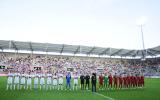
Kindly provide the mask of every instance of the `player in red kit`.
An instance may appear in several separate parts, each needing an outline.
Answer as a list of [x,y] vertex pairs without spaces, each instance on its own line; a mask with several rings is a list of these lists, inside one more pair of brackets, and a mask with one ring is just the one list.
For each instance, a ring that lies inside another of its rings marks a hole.
[[119,84],[118,88],[119,87],[120,90],[122,88],[123,80],[121,75],[120,74],[118,78]]
[[117,89],[118,82],[118,78],[116,73],[114,76],[114,88]]
[[107,77],[109,78],[109,82],[108,86],[111,90],[112,87],[112,84],[113,78],[111,74]]
[[133,77],[133,87],[136,88],[137,86],[137,80],[135,74]]
[[123,81],[123,87],[126,88],[127,87],[127,83],[126,76],[124,74]]
[[138,82],[138,87],[141,87],[141,76],[139,74],[137,77],[137,82],[138,80],[137,84]]
[[130,88],[131,80],[130,79],[130,75],[128,73],[128,77],[127,75],[126,79],[127,83],[126,81],[127,88]]
[[103,80],[104,78],[102,74],[99,76],[99,89],[103,90]]
[[134,80],[133,73],[130,78],[131,84],[131,88],[132,88],[134,84]]
[[144,76],[142,74],[140,79],[141,81],[141,86],[144,87]]

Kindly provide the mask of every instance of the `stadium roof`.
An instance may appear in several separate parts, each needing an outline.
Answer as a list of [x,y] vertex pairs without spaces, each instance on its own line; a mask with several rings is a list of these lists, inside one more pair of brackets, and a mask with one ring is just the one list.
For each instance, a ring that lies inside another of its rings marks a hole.
[[112,56],[129,57],[139,57],[152,56],[156,56],[160,55],[160,46],[155,47],[153,48],[149,48],[145,50],[131,50],[125,49],[109,48],[97,47],[93,47],[77,45],[58,44],[44,43],[27,42],[15,41],[14,41],[0,40],[0,48],[2,51],[7,50],[15,50],[20,51],[18,50],[32,51],[49,52],[53,52],[62,54],[63,53],[80,54],[92,55],[96,55],[103,56],[103,55]]

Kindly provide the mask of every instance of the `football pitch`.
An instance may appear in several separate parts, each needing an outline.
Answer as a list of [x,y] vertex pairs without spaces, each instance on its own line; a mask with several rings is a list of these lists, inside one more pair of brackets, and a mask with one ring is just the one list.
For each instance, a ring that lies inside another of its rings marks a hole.
[[143,89],[134,89],[116,90],[105,90],[97,91],[97,93],[92,93],[91,91],[83,90],[72,91],[68,90],[53,90],[49,91],[43,90],[44,91],[37,90],[39,91],[31,90],[8,90],[7,92],[6,87],[6,77],[0,77],[0,100],[160,100],[160,79],[145,79],[145,88]]

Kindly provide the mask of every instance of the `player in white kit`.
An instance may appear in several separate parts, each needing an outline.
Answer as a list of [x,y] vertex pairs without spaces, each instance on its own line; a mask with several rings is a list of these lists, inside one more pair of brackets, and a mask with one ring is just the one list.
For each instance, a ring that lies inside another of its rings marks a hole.
[[56,73],[55,73],[52,78],[53,78],[53,89],[57,89],[58,82],[57,81],[58,78]]
[[27,91],[29,87],[31,91],[32,89],[32,76],[30,72],[28,73],[26,79],[27,77],[26,81],[27,79],[27,85],[26,83],[27,86],[26,87]]
[[58,85],[58,90],[61,90],[59,89],[63,90],[63,75],[61,71],[58,76],[58,81],[59,87]]
[[48,90],[48,87],[51,91],[52,87],[52,76],[51,72],[48,72],[47,77],[47,81],[46,90]]
[[39,79],[39,75],[38,74],[34,74],[34,89],[38,89]]
[[43,88],[45,91],[45,74],[43,72],[40,77],[40,90]]
[[75,72],[74,79],[74,84],[73,82],[74,86],[73,84],[73,91],[75,87],[77,91],[78,87],[78,74],[79,73]]
[[22,89],[22,86],[25,90],[26,86],[26,75],[23,71],[23,73],[21,73],[20,78],[20,89]]
[[16,85],[18,90],[19,90],[19,87],[20,75],[18,71],[15,73],[14,82],[14,91],[16,89]]
[[14,75],[11,70],[10,72],[9,70],[8,76],[7,74],[8,77],[7,82],[7,86],[6,90],[8,90],[10,87],[10,90],[12,90],[13,80]]

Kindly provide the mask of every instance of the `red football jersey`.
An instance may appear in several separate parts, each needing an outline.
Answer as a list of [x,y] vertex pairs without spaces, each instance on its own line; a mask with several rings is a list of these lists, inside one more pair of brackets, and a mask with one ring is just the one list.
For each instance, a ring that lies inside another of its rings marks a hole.
[[103,84],[103,76],[101,76],[103,75],[99,76],[99,83],[102,84]]

